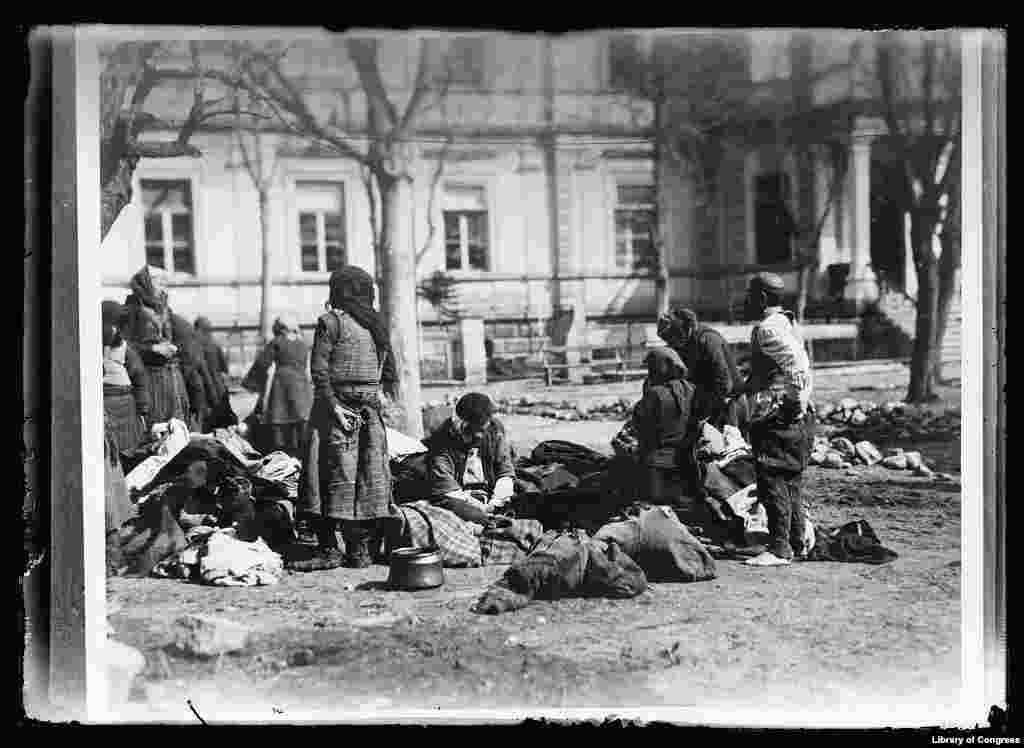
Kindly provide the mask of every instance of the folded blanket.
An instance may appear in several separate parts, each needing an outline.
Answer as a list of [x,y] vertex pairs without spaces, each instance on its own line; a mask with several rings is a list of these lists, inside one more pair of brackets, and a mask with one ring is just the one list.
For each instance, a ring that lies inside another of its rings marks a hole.
[[421,500],[398,506],[403,518],[402,544],[416,548],[429,548],[431,527],[445,567],[476,567],[481,565],[481,552],[480,543],[470,524],[460,519],[453,513],[425,500]]
[[554,600],[572,596],[590,597],[631,598],[641,593],[647,588],[647,580],[641,568],[613,542],[596,542],[581,530],[569,531],[551,531],[545,534],[532,552],[524,559],[509,568],[501,578],[487,589],[473,608],[477,613],[494,614],[522,608],[534,599]]

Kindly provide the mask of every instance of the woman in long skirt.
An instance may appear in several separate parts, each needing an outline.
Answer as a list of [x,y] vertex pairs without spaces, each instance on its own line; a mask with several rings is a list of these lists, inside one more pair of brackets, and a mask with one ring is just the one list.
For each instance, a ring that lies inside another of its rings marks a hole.
[[[306,479],[301,501],[304,517],[315,519],[320,550],[324,559],[358,569],[373,562],[371,547],[379,547],[382,537],[392,528],[399,513],[393,501],[385,427],[382,415],[382,388],[393,396],[397,378],[387,329],[373,307],[374,281],[364,270],[347,265],[331,274],[328,311],[318,319],[311,356],[311,369],[314,391],[307,448]],[[338,553],[335,528],[339,523],[347,552],[343,560]]]
[[[268,451],[283,451],[294,457],[301,458],[301,446],[313,399],[313,390],[309,372],[310,348],[303,339],[297,321],[279,316],[273,326],[274,337],[259,355],[246,379],[250,386],[256,387],[265,400],[260,402],[261,440]],[[271,365],[274,369],[269,388],[266,387]]]
[[118,328],[124,309],[120,303],[105,300],[102,304],[103,370],[103,391],[105,416],[117,452],[133,452],[145,438],[149,409],[148,382],[144,366],[137,352],[122,338]]
[[137,350],[145,368],[148,387],[150,424],[165,422],[173,418],[189,423],[190,407],[185,381],[182,373],[178,348],[174,341],[171,312],[168,305],[162,270],[145,266],[131,280],[132,293],[126,299],[122,335]]

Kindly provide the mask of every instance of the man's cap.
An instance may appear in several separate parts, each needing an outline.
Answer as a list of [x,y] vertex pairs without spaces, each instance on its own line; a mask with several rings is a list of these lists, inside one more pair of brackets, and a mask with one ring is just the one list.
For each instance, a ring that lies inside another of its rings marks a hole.
[[194,325],[195,329],[203,331],[212,331],[213,327],[211,322],[206,316],[200,316],[195,319]]
[[774,273],[763,272],[765,273],[759,273],[752,278],[750,282],[750,288],[754,288],[770,292],[779,293],[785,291],[785,285],[781,277]]

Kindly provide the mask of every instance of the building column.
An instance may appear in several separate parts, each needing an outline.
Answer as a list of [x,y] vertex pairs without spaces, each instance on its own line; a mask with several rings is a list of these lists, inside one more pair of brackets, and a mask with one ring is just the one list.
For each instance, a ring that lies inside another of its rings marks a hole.
[[875,274],[870,265],[871,259],[870,245],[871,213],[870,195],[871,185],[871,143],[877,133],[873,130],[860,129],[853,134],[852,155],[852,165],[854,194],[853,237],[851,252],[850,273],[848,277],[845,295],[847,299],[853,301],[859,311],[862,306],[878,299],[878,286]]
[[459,319],[458,328],[464,374],[464,382],[466,386],[471,387],[487,384],[487,361],[485,345],[485,332],[483,319],[478,317],[464,317]]

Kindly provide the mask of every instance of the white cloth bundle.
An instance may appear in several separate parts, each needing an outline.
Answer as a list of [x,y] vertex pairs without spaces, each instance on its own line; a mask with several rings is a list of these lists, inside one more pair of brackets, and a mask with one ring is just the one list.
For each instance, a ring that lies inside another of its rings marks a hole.
[[206,545],[205,552],[200,554],[200,576],[204,583],[219,586],[263,586],[277,584],[284,573],[283,561],[280,555],[270,549],[261,538],[253,542],[245,542],[237,539],[231,529],[219,531],[211,535]]
[[274,451],[262,460],[255,474],[260,478],[281,486],[285,489],[289,498],[297,498],[302,465],[300,461],[281,451]]
[[725,425],[723,429],[723,438],[724,448],[721,455],[716,461],[717,467],[723,467],[733,460],[739,457],[747,457],[752,456],[752,451],[750,445],[744,440],[740,431],[735,426],[729,425]]
[[155,453],[138,464],[124,477],[131,496],[139,493],[151,484],[161,469],[189,444],[190,436],[188,429],[184,422],[172,418],[170,422],[154,424],[150,432],[158,439],[154,447]]
[[749,534],[756,533],[768,533],[768,526],[767,513],[764,506],[758,499],[756,482],[738,491],[725,500],[735,515],[744,521],[744,531]]
[[389,427],[385,429],[389,455],[389,459],[396,459],[410,455],[423,453],[428,451],[426,446],[421,441],[408,436]]

